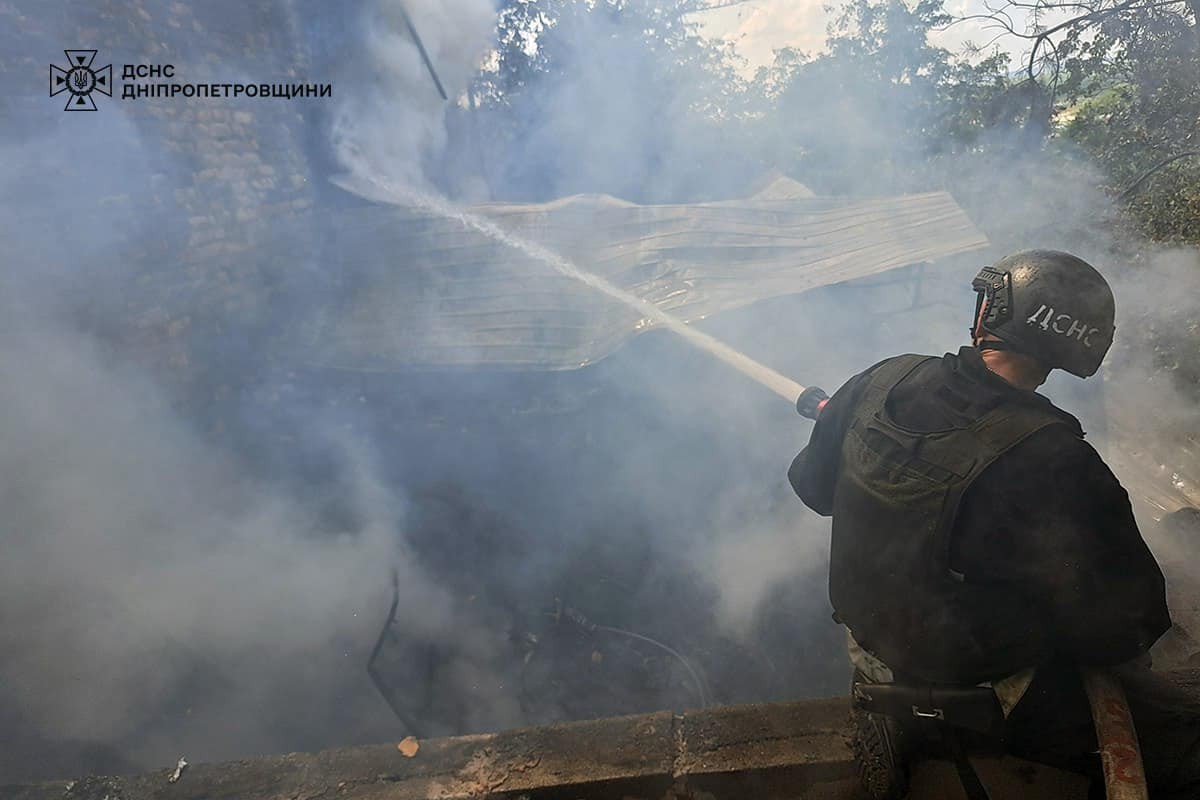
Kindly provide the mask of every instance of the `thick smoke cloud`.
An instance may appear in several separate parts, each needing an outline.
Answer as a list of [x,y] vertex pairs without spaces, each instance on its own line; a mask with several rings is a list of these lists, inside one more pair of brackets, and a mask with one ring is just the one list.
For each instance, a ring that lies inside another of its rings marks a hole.
[[[50,739],[97,741],[132,747],[128,758],[162,760],[165,747],[203,749],[234,724],[242,747],[255,751],[272,748],[273,713],[283,707],[303,708],[302,716],[340,716],[338,683],[346,685],[376,625],[390,563],[404,564],[395,535],[403,520],[402,500],[374,482],[369,456],[333,439],[355,523],[342,530],[322,530],[305,500],[255,478],[181,419],[149,377],[121,363],[66,325],[40,326],[6,336],[0,368],[5,390],[2,455],[5,556],[0,567],[4,619],[0,668],[9,711],[35,724],[40,735]],[[405,588],[421,598],[425,619],[438,625],[438,591],[419,574],[406,574]],[[156,741],[156,729],[172,730],[171,742]]]
[[[136,109],[101,96],[98,114],[64,114],[30,91],[10,100],[0,136],[1,230],[6,246],[0,298],[4,399],[0,422],[4,557],[0,561],[0,719],[7,743],[0,761],[0,782],[93,771],[138,770],[170,763],[182,753],[203,760],[384,739],[398,730],[394,719],[367,681],[363,667],[387,606],[391,571],[396,569],[409,632],[430,636],[450,630],[470,649],[470,623],[455,623],[446,593],[405,548],[407,497],[401,486],[385,483],[379,449],[347,429],[345,412],[329,411],[303,419],[303,461],[255,438],[267,422],[253,398],[278,395],[287,370],[246,376],[244,354],[266,344],[251,331],[202,331],[197,348],[173,357],[177,373],[200,377],[180,383],[146,369],[128,335],[185,336],[206,301],[184,295],[148,311],[154,281],[182,283],[183,265],[152,260],[185,220],[173,202],[188,183],[178,179],[198,167],[144,128]],[[355,35],[363,42],[358,85],[368,88],[337,112],[367,117],[366,107],[378,109],[375,132],[395,123],[383,153],[414,179],[422,152],[439,148],[442,103],[425,83],[393,2],[361,7]],[[446,80],[459,87],[474,57],[451,58],[472,39],[476,54],[491,24],[487,3],[408,3]],[[62,61],[61,46],[77,44],[74,30],[21,41],[4,79],[25,88],[31,77],[15,67]],[[229,34],[203,34],[176,56],[181,76],[204,71],[208,47]],[[164,8],[116,4],[113,29],[167,16]],[[218,79],[250,80],[255,66],[234,62],[214,67]],[[148,58],[110,47],[99,55],[120,64]],[[263,326],[277,328],[292,309],[283,308]],[[39,18],[49,9],[27,4],[26,12]],[[332,136],[340,142],[345,133],[335,118]],[[374,93],[387,84],[393,92],[382,100]],[[158,325],[173,310],[178,322]]]

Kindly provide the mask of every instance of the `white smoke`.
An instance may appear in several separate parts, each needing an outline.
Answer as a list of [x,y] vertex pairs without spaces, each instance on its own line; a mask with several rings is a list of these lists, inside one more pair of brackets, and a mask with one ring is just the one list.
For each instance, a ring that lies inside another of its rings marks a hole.
[[[331,137],[334,148],[345,164],[368,163],[378,174],[390,180],[417,186],[427,185],[423,167],[427,159],[437,158],[446,142],[445,114],[463,95],[468,78],[474,73],[490,42],[495,25],[495,13],[489,0],[375,0],[364,13],[363,65],[356,81],[334,113]],[[410,20],[449,99],[442,100],[431,74],[407,25]]]
[[[145,764],[163,763],[181,748],[196,760],[229,757],[247,749],[272,749],[271,714],[294,703],[327,716],[339,700],[330,685],[360,683],[365,651],[378,627],[391,565],[400,564],[405,603],[423,610],[412,624],[446,627],[440,595],[404,557],[400,534],[404,513],[395,494],[378,485],[369,457],[351,442],[334,440],[355,523],[334,536],[321,529],[306,498],[254,479],[179,417],[147,376],[106,356],[93,342],[63,326],[45,326],[9,336],[0,352],[0,382],[7,388],[0,426],[4,556],[0,561],[0,680],[7,700],[47,738],[131,743],[132,754]],[[230,751],[220,730],[236,718],[239,732]],[[369,705],[358,710],[369,727],[387,716]],[[172,713],[165,726],[170,736],[152,734]]]

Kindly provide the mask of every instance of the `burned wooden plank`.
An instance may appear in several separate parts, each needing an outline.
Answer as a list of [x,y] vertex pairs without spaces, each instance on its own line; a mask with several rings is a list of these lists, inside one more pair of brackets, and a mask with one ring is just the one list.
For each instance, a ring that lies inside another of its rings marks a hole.
[[[0,800],[242,800],[313,800],[468,800],[487,797],[649,800],[697,798],[753,798],[767,800],[862,800],[847,739],[848,707],[845,698],[787,703],[722,707],[676,715],[664,712],[544,726],[490,734],[425,740],[407,757],[395,743],[189,766],[175,783],[169,782],[175,767],[133,777],[97,777],[0,788]],[[1087,781],[1082,777],[1010,757],[982,756],[972,760],[994,796],[1072,800],[1087,797]],[[961,797],[953,764],[932,760],[915,765],[911,796],[920,800]],[[1179,688],[1193,691],[1200,683],[1200,670],[1164,674]]]
[[682,728],[680,760],[676,767],[677,773],[691,775],[804,766],[826,772],[829,777],[842,776],[850,753],[845,738],[849,706],[847,699],[837,699],[783,704],[716,707],[708,712],[684,715],[679,723]]
[[[764,774],[785,770],[788,785],[844,780],[851,774],[851,754],[844,741],[845,703],[843,699],[709,709],[678,716],[665,712],[543,726],[491,734],[426,740],[407,758],[395,743],[189,766],[175,783],[169,781],[175,767],[132,777],[96,777],[26,786],[0,787],[0,800],[235,800],[324,797],[348,800],[460,800],[493,796],[561,797],[569,789],[572,797],[661,797],[669,788],[714,775],[762,782]],[[828,797],[852,797],[839,789]]]

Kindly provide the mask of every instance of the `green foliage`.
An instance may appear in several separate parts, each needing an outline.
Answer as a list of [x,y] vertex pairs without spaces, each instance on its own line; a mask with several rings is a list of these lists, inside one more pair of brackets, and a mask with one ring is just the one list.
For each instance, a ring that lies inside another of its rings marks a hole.
[[[730,170],[736,166],[717,145],[739,135],[746,92],[731,45],[699,35],[695,12],[705,7],[704,0],[509,0],[500,9],[495,55],[478,75],[472,88],[479,110],[480,146],[509,198],[515,194],[544,199],[574,192],[606,192],[633,200],[650,201],[705,194],[712,163]],[[691,157],[688,164],[678,163],[683,154]]]
[[1057,49],[1065,77],[1059,89],[1066,102],[1077,103],[1062,135],[1081,146],[1103,166],[1113,193],[1125,193],[1130,186],[1128,209],[1140,232],[1159,240],[1200,242],[1200,157],[1182,158],[1142,178],[1162,162],[1183,152],[1200,151],[1200,4],[1137,2],[1117,12],[1115,4],[1105,7],[1113,11],[1093,24],[1070,29]]
[[754,83],[760,88],[761,127],[765,149],[785,171],[802,176],[818,190],[833,193],[911,190],[926,182],[929,158],[977,148],[982,133],[1014,123],[1019,106],[1010,102],[1007,57],[999,52],[962,58],[930,43],[930,32],[950,22],[939,0],[923,0],[912,6],[898,0],[852,0],[840,9],[829,29],[826,52],[812,58],[792,50],[779,51],[773,66],[759,70]]
[[[787,47],[747,81],[733,46],[700,35],[697,13],[716,0],[507,0],[501,6],[494,54],[473,84],[470,130],[493,189],[506,196],[549,197],[577,191],[604,191],[635,200],[692,200],[721,195],[739,177],[777,166],[825,193],[866,193],[913,190],[954,183],[956,176],[945,167],[959,156],[975,154],[1021,162],[1054,154],[1073,175],[1081,167],[1065,146],[1078,148],[1101,168],[1101,181],[1128,211],[1137,231],[1161,240],[1200,242],[1200,158],[1184,158],[1155,170],[1168,157],[1200,148],[1200,0],[1103,0],[1071,7],[1080,15],[1064,22],[1061,9],[1045,41],[1035,40],[1041,71],[1036,81],[1027,80],[1002,51],[953,53],[930,43],[931,32],[952,22],[941,0],[849,0],[835,12],[824,51],[812,56]],[[1061,3],[1033,0],[1035,22]]]

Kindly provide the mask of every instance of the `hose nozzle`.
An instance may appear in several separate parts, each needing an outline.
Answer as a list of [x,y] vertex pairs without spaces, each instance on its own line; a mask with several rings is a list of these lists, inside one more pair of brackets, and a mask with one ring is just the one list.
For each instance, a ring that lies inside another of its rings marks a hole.
[[809,386],[802,391],[796,402],[796,409],[801,416],[814,420],[818,417],[829,397],[825,391],[819,387]]

